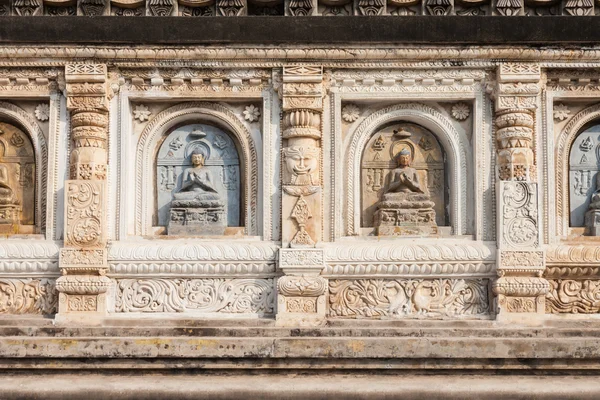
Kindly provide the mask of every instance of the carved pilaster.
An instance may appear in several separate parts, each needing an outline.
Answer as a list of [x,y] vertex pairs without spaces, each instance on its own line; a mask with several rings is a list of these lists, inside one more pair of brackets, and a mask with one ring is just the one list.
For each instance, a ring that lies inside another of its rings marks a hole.
[[277,284],[278,296],[277,321],[278,325],[303,326],[312,326],[319,325],[325,322],[326,312],[326,301],[328,289],[328,280],[319,276],[324,266],[324,254],[323,249],[279,249],[279,268],[286,274],[279,278]]
[[533,150],[534,126],[534,111],[537,105],[537,98],[540,93],[540,81],[541,75],[540,66],[536,64],[502,63],[498,69],[498,84],[496,90],[496,116],[495,120],[496,128],[496,137],[498,152],[498,174],[500,180],[535,181],[535,160]]
[[282,182],[282,237],[283,247],[292,246],[292,250],[283,248],[280,252],[280,268],[286,275],[278,280],[278,324],[284,324],[291,320],[299,321],[303,324],[315,325],[324,321],[326,304],[327,280],[319,276],[323,266],[323,252],[319,249],[297,249],[304,247],[311,248],[321,241],[322,227],[321,119],[323,104],[323,74],[322,67],[303,66],[299,67],[284,67],[282,85],[280,92],[284,114],[282,124],[282,159],[283,163]]
[[498,318],[502,320],[525,322],[536,320],[531,316],[545,313],[545,296],[548,291],[548,283],[542,276],[544,269],[544,254],[541,248],[540,219],[538,195],[534,149],[535,123],[535,111],[541,90],[541,70],[539,65],[534,63],[501,63],[497,72],[497,86],[495,92],[497,159],[499,183],[497,187],[498,211],[498,246],[497,269],[499,278],[493,285],[494,292],[497,296]]
[[538,208],[537,184],[529,182],[501,181],[498,186],[498,231],[498,239],[497,272],[499,277],[492,287],[497,296],[498,316],[499,320],[526,322],[534,321],[531,315],[544,314],[545,306],[545,297],[549,289],[548,281],[542,277],[545,267],[545,253],[540,247],[540,226]]
[[283,188],[282,201],[282,242],[293,247],[311,247],[321,240],[322,224],[321,198],[322,194],[321,181],[321,118],[323,103],[322,67],[284,67],[283,82],[281,90],[282,106],[284,113],[282,125],[283,148],[282,153],[283,166],[282,183]]
[[59,314],[64,314],[77,312],[103,314],[106,310],[106,293],[110,285],[110,280],[104,275],[108,269],[106,251],[106,182],[108,127],[108,103],[106,82],[107,78],[106,65],[98,64],[68,64],[66,70],[67,106],[71,114],[71,138],[72,148],[70,162],[70,177],[65,186],[65,224],[64,247],[60,253],[60,264],[62,275],[57,281],[57,288],[59,292]]

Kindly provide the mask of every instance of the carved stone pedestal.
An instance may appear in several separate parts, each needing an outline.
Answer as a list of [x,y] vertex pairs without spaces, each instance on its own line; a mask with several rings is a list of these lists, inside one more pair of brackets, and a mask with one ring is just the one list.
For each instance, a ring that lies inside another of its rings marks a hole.
[[323,249],[279,249],[279,267],[286,275],[279,278],[277,284],[277,326],[318,326],[325,324],[326,312],[326,301],[328,285],[328,280],[319,276],[324,265]]
[[209,208],[171,208],[170,213],[170,218],[168,228],[168,235],[223,235],[227,226],[227,215],[224,206]]
[[59,293],[59,299],[57,321],[75,321],[87,324],[99,324],[107,313],[107,295],[112,283],[110,279],[104,275],[108,269],[106,249],[76,249],[62,248],[60,254],[60,264],[63,275],[56,280],[56,287]]
[[437,234],[437,229],[435,213],[433,208],[434,204],[428,195],[413,193],[394,193],[385,195],[383,201],[377,204],[378,209],[375,213],[375,225],[377,228],[377,234],[381,236],[400,236]]

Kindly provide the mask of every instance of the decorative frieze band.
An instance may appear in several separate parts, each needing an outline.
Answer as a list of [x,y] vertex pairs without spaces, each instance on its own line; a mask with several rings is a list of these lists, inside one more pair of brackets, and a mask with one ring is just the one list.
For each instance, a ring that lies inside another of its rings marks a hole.
[[217,313],[239,314],[243,313],[262,314],[274,314],[275,304],[275,288],[273,279],[120,279],[115,281],[116,295],[116,307],[115,312],[120,313],[140,312],[149,313],[179,313],[183,312],[194,313]]
[[352,280],[331,280],[329,284],[330,289],[329,304],[329,317],[366,318],[380,317],[413,318],[441,318],[445,317],[460,318],[489,318],[490,310],[489,279],[396,279],[392,280],[376,279],[354,279]]

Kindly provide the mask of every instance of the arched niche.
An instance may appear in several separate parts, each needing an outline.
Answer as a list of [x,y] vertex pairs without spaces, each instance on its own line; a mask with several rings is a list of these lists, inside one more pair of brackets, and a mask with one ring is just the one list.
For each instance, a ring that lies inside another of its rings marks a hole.
[[0,226],[13,225],[35,225],[35,196],[36,190],[35,155],[33,146],[27,134],[14,125],[0,122]]
[[244,232],[249,235],[258,235],[257,216],[258,192],[258,164],[256,147],[249,130],[235,114],[228,108],[218,103],[202,102],[187,102],[172,106],[156,115],[146,126],[141,134],[136,150],[135,205],[134,235],[151,235],[155,233],[153,227],[158,222],[156,190],[157,171],[156,167],[157,155],[162,144],[173,130],[183,126],[197,124],[215,127],[225,132],[232,138],[236,144],[240,161],[240,184],[242,196],[240,221],[243,221]]
[[572,227],[581,227],[585,226],[585,215],[588,210],[590,204],[590,200],[594,192],[600,189],[598,185],[600,166],[600,120],[594,120],[583,127],[572,142],[569,153],[569,225]]
[[191,155],[197,151],[204,156],[205,163],[202,169],[209,174],[212,185],[225,205],[226,223],[228,227],[238,227],[243,226],[243,202],[244,194],[240,179],[242,175],[240,168],[239,145],[231,134],[218,127],[206,124],[187,124],[174,129],[164,138],[157,154],[156,171],[156,191],[157,209],[155,225],[162,226],[168,226],[170,209],[176,194],[181,192],[186,176],[185,171],[193,167],[191,161]]
[[428,130],[436,137],[445,154],[445,181],[448,188],[447,217],[453,235],[461,235],[470,234],[467,222],[467,210],[475,208],[472,202],[473,194],[473,185],[468,185],[469,177],[466,165],[472,164],[472,158],[467,158],[467,152],[472,146],[465,134],[458,132],[452,122],[436,108],[420,103],[401,103],[395,105],[382,108],[374,112],[362,121],[356,128],[349,132],[344,141],[346,171],[344,172],[347,194],[346,232],[350,236],[361,235],[361,199],[362,183],[361,174],[363,153],[370,139],[382,128],[390,124],[403,122],[415,124]]
[[[2,143],[3,154],[17,154],[16,158],[10,156],[13,161],[22,156],[23,161],[26,166],[24,173],[33,181],[32,186],[22,194],[23,198],[22,207],[27,209],[17,225],[13,225],[9,233],[45,233],[46,223],[45,217],[46,213],[47,197],[46,189],[48,184],[48,149],[47,142],[43,132],[33,116],[16,105],[0,100],[0,122],[10,127],[8,135],[3,139],[10,143],[12,136],[11,129],[15,129],[23,139],[23,144],[15,147],[18,149],[14,152],[8,148],[13,144]],[[23,180],[26,175],[20,175],[17,180],[27,185]],[[32,151],[33,163],[28,154]],[[20,140],[15,139],[16,144],[20,144]]]
[[[449,191],[446,182],[445,154],[443,148],[434,134],[423,126],[409,122],[400,121],[387,124],[379,128],[371,137],[363,150],[361,165],[361,227],[374,227],[374,215],[377,205],[390,186],[393,170],[397,168],[399,152],[406,147],[412,154],[411,167],[417,171],[422,188],[435,204],[436,226],[447,226],[448,220],[446,207]],[[411,135],[406,137],[398,137],[398,132],[404,132]]]
[[571,224],[571,203],[570,198],[572,190],[571,183],[575,184],[575,177],[571,181],[570,172],[571,150],[580,144],[574,144],[575,140],[584,132],[598,123],[594,121],[600,121],[600,102],[589,106],[580,111],[572,117],[561,131],[556,140],[556,146],[554,151],[555,165],[554,177],[556,192],[556,235],[559,237],[565,237],[570,234],[569,227],[579,227]]

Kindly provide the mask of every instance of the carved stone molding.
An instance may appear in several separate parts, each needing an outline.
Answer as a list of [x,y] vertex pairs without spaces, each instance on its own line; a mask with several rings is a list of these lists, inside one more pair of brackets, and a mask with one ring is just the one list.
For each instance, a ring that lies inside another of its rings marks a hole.
[[57,275],[59,271],[58,262],[59,247],[57,243],[49,241],[21,240],[0,240],[0,274],[6,275],[15,273],[22,274],[48,274]]
[[[551,63],[559,61],[573,61],[573,53],[571,49],[550,48],[537,48],[514,46],[507,47],[471,46],[467,48],[459,46],[428,47],[420,46],[402,46],[376,47],[358,46],[350,48],[328,47],[298,47],[292,52],[284,48],[271,48],[250,46],[224,47],[188,46],[174,49],[154,48],[137,48],[114,46],[82,46],[46,45],[44,46],[4,46],[0,52],[0,59],[14,60],[19,59],[70,59],[123,60],[127,62],[134,60],[152,60],[152,64],[162,60],[236,60],[270,60],[264,63],[252,62],[256,66],[272,66],[274,61],[296,63],[300,60],[327,61],[341,61],[362,60],[361,65],[369,66],[363,62],[373,60],[380,62],[384,60],[391,62],[402,62],[402,66],[407,65],[405,60],[434,62],[440,60],[445,62],[449,59],[465,61],[498,59],[521,61],[530,61]],[[578,62],[596,62],[600,57],[600,49],[586,48],[578,51]],[[554,65],[564,68],[565,63],[558,63]],[[324,66],[335,66],[335,63],[328,63]]]
[[275,292],[273,279],[121,279],[115,281],[116,291],[116,312],[121,313],[127,312],[174,313],[215,313],[240,314],[244,313],[257,314],[274,314],[274,296]]
[[56,313],[57,309],[58,298],[54,279],[36,278],[5,278],[0,280],[0,314],[12,314],[16,315],[25,314],[37,314],[50,315]]
[[266,242],[253,242],[211,241],[196,241],[192,242],[184,240],[151,241],[121,241],[113,242],[108,246],[109,251],[108,256],[109,261],[238,261],[275,261],[278,248],[274,243]]
[[156,93],[161,92],[172,94],[209,92],[210,93],[226,93],[232,96],[241,97],[249,93],[259,93],[266,88],[271,77],[271,71],[264,69],[202,69],[185,67],[183,68],[120,68],[119,73],[123,80],[123,84],[131,91]]
[[496,272],[496,251],[495,244],[469,241],[461,241],[446,240],[431,242],[423,241],[419,243],[404,243],[393,241],[388,243],[376,242],[336,243],[325,247],[326,265],[322,274],[329,277],[338,277],[361,276],[365,277],[418,276],[444,276],[493,277]]
[[105,276],[70,275],[61,277],[56,283],[57,290],[63,294],[90,295],[98,295],[107,292],[111,284],[111,280]]
[[152,222],[154,187],[154,175],[152,174],[156,147],[160,139],[171,127],[186,122],[196,122],[203,120],[215,123],[230,131],[240,144],[245,185],[244,190],[244,211],[246,224],[245,228],[248,235],[258,235],[257,217],[258,199],[258,160],[256,146],[247,127],[240,118],[229,109],[221,104],[205,102],[189,102],[177,104],[163,111],[151,119],[142,132],[136,151],[136,163],[135,186],[136,201],[135,206],[135,235],[148,235]]
[[331,85],[340,93],[348,93],[359,92],[364,93],[401,92],[466,92],[481,91],[481,81],[485,79],[485,72],[481,70],[455,69],[447,69],[413,70],[351,70],[343,69],[330,71]]
[[421,125],[435,133],[442,144],[448,156],[448,168],[451,174],[449,178],[450,194],[450,218],[453,232],[458,235],[466,233],[467,217],[467,186],[466,181],[468,160],[464,149],[469,147],[468,140],[457,132],[451,121],[433,107],[418,103],[402,103],[375,111],[364,119],[356,128],[349,133],[344,144],[344,150],[347,157],[344,161],[347,173],[344,180],[347,188],[347,210],[346,214],[347,224],[346,234],[351,236],[360,234],[360,213],[356,211],[360,206],[360,185],[358,185],[360,173],[362,152],[368,140],[379,127],[391,121],[402,120],[413,122]]
[[591,243],[587,244],[560,244],[547,247],[546,252],[546,261],[547,267],[545,271],[544,276],[548,278],[583,278],[596,277],[600,276],[600,246]]
[[169,275],[188,276],[226,276],[233,275],[272,276],[275,272],[277,251],[278,247],[271,243],[263,242],[240,243],[230,242],[200,242],[192,243],[184,241],[152,242],[113,242],[109,247],[109,272],[111,276]]
[[358,279],[354,280],[330,280],[329,313],[330,317],[360,318],[376,318],[383,317],[406,318],[431,318],[435,319],[452,318],[488,318],[490,310],[489,295],[489,279],[396,279],[392,280],[376,279]]

